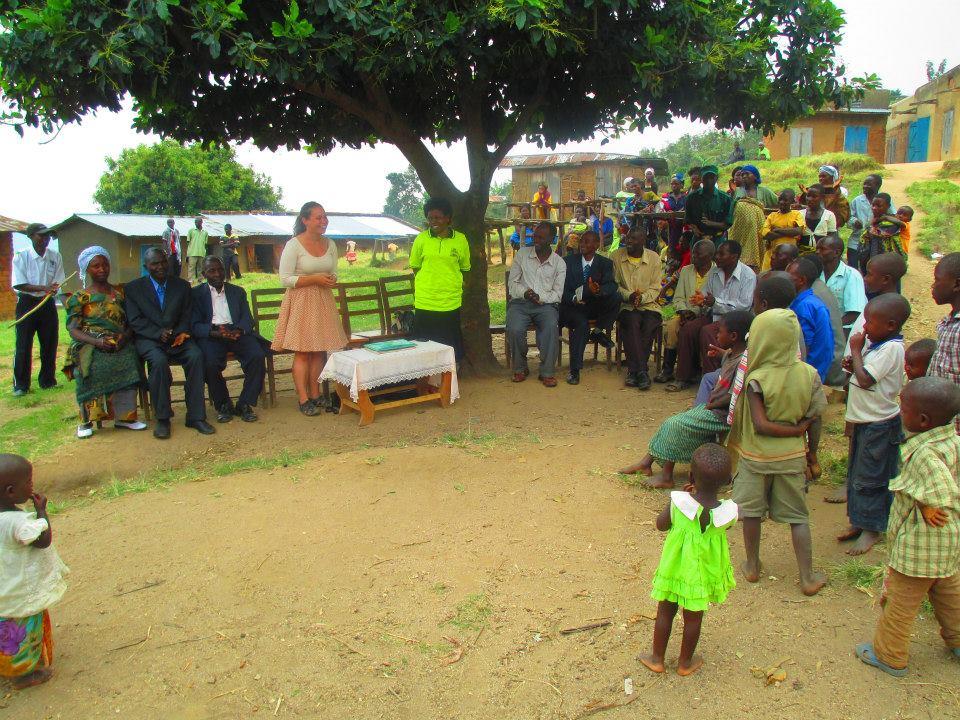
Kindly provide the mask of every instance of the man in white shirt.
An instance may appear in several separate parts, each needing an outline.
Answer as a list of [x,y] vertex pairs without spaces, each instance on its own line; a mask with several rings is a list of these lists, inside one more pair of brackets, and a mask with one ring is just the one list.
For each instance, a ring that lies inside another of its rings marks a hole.
[[539,378],[546,387],[556,387],[555,368],[559,352],[559,307],[564,286],[567,268],[563,259],[551,250],[555,232],[550,222],[540,222],[533,231],[534,247],[522,247],[516,251],[508,280],[509,298],[506,321],[506,340],[510,347],[514,382],[522,382],[530,374],[527,362],[527,332],[531,324],[536,325],[536,342],[540,356]]
[[163,247],[168,256],[169,267],[170,275],[174,277],[180,277],[182,268],[182,253],[179,230],[175,228],[175,219],[170,217],[167,221],[167,229],[164,230],[161,236],[163,243]]
[[20,397],[29,392],[32,360],[33,336],[37,336],[40,347],[40,371],[37,379],[40,388],[56,387],[56,361],[59,323],[54,299],[43,300],[49,295],[55,295],[64,279],[63,261],[59,253],[48,248],[51,234],[48,228],[39,222],[28,225],[24,233],[31,239],[32,247],[15,254],[12,263],[11,286],[18,296],[15,315],[18,320],[29,313],[42,303],[42,307],[16,326],[16,334],[14,364],[14,397]]

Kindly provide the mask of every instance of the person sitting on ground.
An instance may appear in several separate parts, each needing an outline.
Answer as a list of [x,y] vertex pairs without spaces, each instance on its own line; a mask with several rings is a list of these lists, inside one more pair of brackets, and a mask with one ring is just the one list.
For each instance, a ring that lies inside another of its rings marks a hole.
[[[620,308],[620,297],[611,260],[597,253],[600,240],[594,231],[587,231],[581,238],[579,253],[566,255],[563,259],[566,269],[560,309],[560,326],[570,328],[570,370],[566,380],[571,385],[579,384],[584,351],[589,341],[597,343],[610,350],[615,346],[609,337]],[[596,324],[591,333],[589,326],[591,320]]]
[[[223,263],[215,256],[207,256],[202,270],[206,283],[193,288],[191,331],[204,356],[206,382],[211,402],[216,410],[218,423],[229,422],[235,414],[247,423],[258,420],[254,409],[262,392],[266,370],[265,363],[270,343],[255,332],[245,290],[241,287],[224,282],[225,273]],[[228,353],[232,353],[239,362],[243,371],[243,385],[235,406],[232,402],[223,375]]]
[[206,404],[204,398],[204,367],[203,354],[190,337],[191,301],[191,287],[188,281],[168,276],[168,258],[160,248],[151,248],[144,257],[144,267],[148,274],[127,283],[125,287],[124,308],[128,322],[135,334],[134,342],[137,352],[147,363],[147,379],[151,400],[157,420],[153,435],[158,439],[168,439],[171,433],[170,420],[173,416],[170,399],[172,379],[170,364],[183,365],[185,379],[184,393],[187,409],[186,425],[202,434],[213,434],[216,430],[206,421]]
[[864,331],[851,335],[849,344],[851,354],[844,359],[844,368],[851,374],[846,413],[846,434],[850,439],[847,474],[847,511],[850,527],[837,537],[839,542],[858,541],[846,552],[851,555],[865,554],[880,538],[880,534],[885,531],[892,497],[888,490],[889,481],[897,474],[899,456],[897,449],[903,440],[898,399],[904,380],[904,351],[901,327],[910,314],[910,305],[901,295],[892,293],[878,296],[869,302],[864,311],[865,318]]
[[[521,246],[530,247],[533,245],[533,229],[532,225],[517,224],[514,231],[509,239],[510,244],[516,252]],[[532,212],[530,204],[523,204],[519,210],[521,220],[530,220]]]
[[813,569],[811,536],[805,494],[806,453],[803,437],[813,420],[823,412],[826,402],[816,371],[796,356],[801,334],[799,323],[791,310],[771,309],[756,317],[751,328],[747,351],[749,358],[743,385],[746,397],[736,403],[733,422],[727,443],[740,457],[733,496],[741,511],[746,559],[743,568],[745,580],[757,583],[763,571],[760,560],[761,523],[768,515],[772,521],[790,524],[792,540],[799,570],[801,591],[806,595],[815,595],[826,583],[826,577]]
[[803,340],[806,351],[806,362],[816,369],[822,382],[825,382],[834,358],[834,337],[829,310],[822,300],[815,295],[810,286],[818,279],[819,271],[808,258],[800,258],[788,266],[787,272],[789,273],[798,293],[790,308],[796,314],[801,327]]
[[714,267],[715,244],[709,240],[700,240],[691,249],[691,264],[681,267],[673,299],[675,314],[664,326],[664,357],[661,370],[653,382],[666,383],[674,380],[674,371],[681,328],[688,322],[693,322],[707,316],[708,310],[702,303],[692,304],[689,300],[695,295],[700,295],[710,272]]
[[[674,470],[676,463],[690,462],[695,450],[704,443],[714,441],[729,430],[727,419],[731,396],[731,389],[741,357],[746,349],[746,339],[753,317],[752,312],[739,310],[728,313],[721,318],[715,351],[723,357],[718,379],[704,403],[696,404],[690,409],[672,416],[662,423],[650,442],[648,452],[639,462],[618,471],[624,474],[642,474],[648,476],[646,484],[653,488],[666,489],[674,487]],[[662,471],[656,476],[651,475],[654,461],[662,465]]]
[[664,658],[676,612],[683,608],[683,634],[677,671],[680,676],[689,676],[703,667],[702,657],[694,654],[699,640],[704,612],[711,603],[721,604],[736,585],[725,531],[736,523],[738,509],[733,501],[718,499],[719,489],[730,482],[731,462],[727,451],[719,445],[709,443],[698,448],[692,458],[692,489],[671,492],[670,502],[656,519],[657,530],[668,532],[653,582],[652,598],[659,601],[651,653],[638,657],[642,664],[655,673],[665,673]]
[[911,225],[914,214],[914,211],[912,207],[904,205],[899,207],[896,213],[896,217],[904,223],[899,235],[900,242],[905,253],[909,255],[910,244],[911,240]]
[[838,227],[836,217],[833,212],[826,207],[823,201],[824,193],[821,185],[815,184],[807,188],[803,196],[805,206],[800,211],[804,223],[803,234],[798,243],[801,255],[815,252],[817,243],[822,238],[832,234],[836,234]]
[[764,248],[764,255],[761,267],[761,272],[771,269],[772,248],[784,243],[792,243],[796,245],[803,233],[804,223],[803,215],[797,210],[792,209],[795,199],[795,192],[791,189],[784,189],[778,197],[776,204],[777,210],[767,215],[760,232],[761,243]]
[[536,211],[536,215],[538,219],[549,219],[551,210],[551,194],[546,183],[540,183],[532,199],[532,205]]
[[738,141],[734,143],[734,147],[725,164],[732,164],[736,162],[742,162],[745,158],[745,152]]
[[905,349],[905,364],[904,369],[908,382],[927,375],[931,359],[936,349],[936,340],[931,338],[923,338],[913,343]]
[[702,292],[694,293],[689,300],[691,305],[703,307],[710,314],[693,321],[684,322],[679,332],[678,355],[675,381],[667,385],[666,390],[670,392],[681,391],[693,385],[698,368],[706,373],[719,369],[719,360],[708,355],[709,346],[716,344],[717,319],[730,310],[745,310],[752,306],[757,274],[740,261],[741,247],[735,241],[728,241],[721,244],[715,255],[716,267],[710,271]]
[[960,594],[960,462],[960,443],[951,421],[960,411],[960,389],[945,379],[925,377],[910,382],[901,393],[901,409],[904,427],[913,435],[902,445],[903,466],[899,475],[889,484],[894,497],[890,513],[887,534],[889,553],[880,604],[881,612],[872,642],[857,644],[856,653],[861,661],[896,677],[906,676],[914,621],[925,598],[929,598],[943,638],[953,658],[960,658],[960,611],[956,599]]
[[702,186],[688,194],[685,210],[685,224],[691,226],[697,236],[718,240],[724,238],[727,230],[733,222],[733,202],[731,197],[717,188],[718,168],[713,164],[701,168],[701,177]]
[[[69,572],[52,545],[52,531],[48,514],[46,497],[34,491],[33,467],[24,457],[12,454],[0,454],[0,562],[2,585],[0,592],[0,625],[3,641],[0,645],[0,676],[9,678],[16,689],[38,685],[50,679],[53,656],[52,625],[48,609],[61,599],[66,589],[65,577]],[[34,512],[23,511],[19,506],[32,501]]]
[[844,249],[843,243],[838,236],[832,235],[818,241],[817,253],[823,266],[820,280],[824,282],[836,300],[841,313],[841,322],[845,340],[849,333],[851,327],[865,307],[867,301],[862,274],[842,261]]
[[[67,329],[73,341],[68,350],[64,373],[75,382],[77,402],[80,408],[80,423],[77,429],[77,437],[83,439],[93,435],[94,424],[113,419],[115,427],[138,431],[146,429],[147,425],[138,419],[137,398],[141,380],[141,361],[132,342],[133,332],[124,313],[124,286],[110,284],[111,259],[108,251],[100,246],[90,246],[79,254],[78,263],[83,289],[71,295],[66,304]],[[88,273],[91,281],[89,287],[85,279]]]
[[[931,289],[932,297],[937,305],[950,305],[950,312],[937,325],[937,346],[929,365],[928,375],[943,378],[960,385],[960,253],[950,253],[941,258],[934,269],[934,277]],[[957,430],[960,435],[960,416],[957,420]]]
[[766,147],[764,142],[760,141],[758,145],[758,160],[767,161],[771,161],[771,155],[770,150]]
[[536,342],[540,357],[539,378],[545,387],[556,387],[555,368],[559,351],[559,307],[564,288],[567,266],[563,259],[553,251],[551,246],[554,240],[554,228],[549,222],[542,222],[534,228],[534,247],[520,249],[515,256],[508,277],[509,298],[506,316],[506,340],[510,347],[514,382],[523,382],[530,375],[527,360],[527,333],[531,324],[536,325]]
[[655,337],[662,324],[662,310],[657,301],[661,293],[659,256],[646,247],[646,234],[641,226],[630,231],[626,238],[626,246],[615,251],[611,256],[614,278],[619,293],[619,327],[627,363],[626,386],[646,390],[650,388],[649,359]]
[[872,257],[886,253],[895,253],[907,260],[907,256],[900,240],[900,233],[905,223],[895,215],[891,214],[890,197],[887,193],[877,193],[872,202],[873,219],[870,226],[864,233],[861,239],[859,259],[861,270],[865,273],[866,265]]

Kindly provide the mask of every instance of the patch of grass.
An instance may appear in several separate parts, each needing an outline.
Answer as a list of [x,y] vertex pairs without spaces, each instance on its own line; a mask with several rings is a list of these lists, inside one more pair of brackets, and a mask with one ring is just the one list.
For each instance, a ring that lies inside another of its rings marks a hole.
[[371,457],[364,460],[365,464],[373,466],[374,465],[379,465],[383,463],[386,458],[382,455]]
[[831,574],[835,581],[851,586],[872,590],[878,589],[882,580],[885,568],[884,563],[871,564],[858,557],[846,560],[833,566]]
[[823,430],[825,434],[836,437],[844,437],[845,422],[842,419],[824,424]]
[[77,417],[76,406],[62,401],[57,391],[47,391],[25,398],[33,402],[30,411],[0,424],[0,446],[6,452],[19,454],[31,460],[46,455],[55,447],[69,441],[70,432]]
[[456,614],[444,623],[462,630],[479,631],[485,627],[493,611],[486,596],[481,593],[475,593],[467,596],[456,608]]
[[947,179],[956,177],[960,177],[960,160],[950,160],[944,162],[941,168],[937,173],[937,177],[944,179]]
[[114,478],[97,492],[99,496],[109,499],[116,499],[131,494],[139,494],[156,490],[166,490],[176,484],[195,481],[201,478],[201,474],[196,468],[179,468],[175,469],[158,470],[140,474],[134,477],[124,479]]
[[462,494],[466,492],[466,488],[464,485],[460,484],[456,484],[453,486],[455,491]]
[[847,474],[847,458],[828,451],[821,451],[819,455],[822,471],[822,476],[821,481],[838,485],[845,482]]
[[269,457],[259,456],[221,463],[214,465],[211,471],[211,475],[219,477],[250,470],[269,470],[281,467],[298,467],[303,465],[306,460],[316,457],[321,453],[311,451],[299,452],[294,452],[284,449],[275,456]]
[[922,210],[925,215],[921,229],[914,241],[923,253],[929,255],[935,252],[946,254],[960,250],[960,186],[948,180],[933,180],[913,183],[906,188],[912,204]]
[[435,594],[439,595],[443,595],[447,593],[450,589],[450,587],[441,582],[437,582],[431,587],[431,591]]
[[462,431],[453,433],[444,433],[437,441],[438,444],[454,447],[466,450],[478,447],[489,446],[499,443],[503,439],[501,435],[491,432],[485,432],[479,433],[474,431],[471,425],[468,425],[466,429]]
[[629,487],[640,488],[646,488],[648,487],[644,481],[646,477],[640,473],[632,474],[617,473],[618,479],[625,485]]

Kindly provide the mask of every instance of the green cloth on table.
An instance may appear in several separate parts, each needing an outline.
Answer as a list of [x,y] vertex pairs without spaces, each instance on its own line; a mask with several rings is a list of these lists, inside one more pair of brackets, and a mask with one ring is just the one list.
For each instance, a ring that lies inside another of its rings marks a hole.
[[450,238],[435,237],[429,229],[417,235],[412,245],[409,262],[410,267],[416,271],[414,301],[415,309],[439,312],[446,312],[458,309],[462,306],[463,283],[463,273],[470,270],[470,251],[467,239],[463,233],[453,230]]

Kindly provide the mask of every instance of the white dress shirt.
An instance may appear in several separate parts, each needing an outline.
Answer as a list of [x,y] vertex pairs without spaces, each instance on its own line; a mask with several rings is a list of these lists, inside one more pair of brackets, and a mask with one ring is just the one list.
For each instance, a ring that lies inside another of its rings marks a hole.
[[566,265],[563,259],[552,250],[546,261],[541,263],[534,247],[522,247],[515,254],[508,281],[509,295],[511,299],[523,299],[527,290],[531,290],[538,295],[542,304],[555,304],[560,302],[566,273]]
[[720,268],[715,266],[710,270],[702,290],[703,294],[712,294],[716,301],[711,309],[714,319],[728,312],[735,310],[749,310],[753,304],[753,297],[757,279],[755,272],[739,261],[728,279]]
[[[65,278],[61,254],[47,248],[43,256],[38,256],[33,246],[15,254],[12,262],[11,287],[25,284],[43,286],[62,283]],[[40,298],[44,297],[44,292],[31,292],[16,290],[18,295],[29,295]]]
[[232,325],[233,323],[225,292],[225,286],[219,293],[213,286],[208,284],[212,302],[212,318],[211,323],[214,325]]

